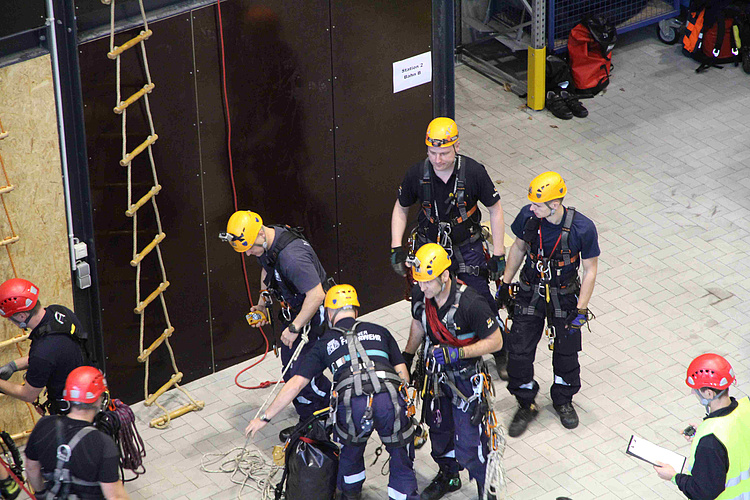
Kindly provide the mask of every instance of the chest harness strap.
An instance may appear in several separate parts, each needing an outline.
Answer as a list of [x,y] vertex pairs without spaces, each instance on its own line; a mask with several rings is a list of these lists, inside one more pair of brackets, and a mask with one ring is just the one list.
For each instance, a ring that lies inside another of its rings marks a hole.
[[457,330],[455,319],[455,315],[458,308],[461,297],[467,286],[465,283],[459,283],[456,289],[454,300],[442,321],[438,317],[438,312],[434,300],[425,300],[422,312],[422,320],[423,328],[426,332],[428,324],[431,331],[440,344],[446,344],[456,347],[463,347],[473,343],[476,341],[474,333],[458,335],[456,334]]
[[97,430],[92,426],[86,426],[79,430],[68,443],[63,443],[64,439],[63,435],[64,425],[58,416],[55,422],[57,437],[58,446],[56,454],[57,460],[54,472],[50,473],[44,472],[43,476],[47,482],[51,484],[44,499],[50,500],[60,498],[65,498],[73,500],[77,497],[70,494],[71,485],[76,485],[90,487],[99,487],[99,482],[90,482],[79,479],[72,475],[69,468],[69,464],[73,451],[83,438],[88,434]]
[[[384,363],[379,366],[371,359],[359,340],[356,330],[360,322],[355,322],[350,330],[332,327],[345,335],[350,364],[348,371],[344,373],[332,392],[331,397],[333,406],[337,407],[339,402],[343,403],[346,414],[347,429],[342,429],[336,418],[336,408],[332,409],[329,418],[334,421],[337,434],[343,438],[344,444],[366,443],[373,428],[373,395],[383,392],[389,392],[394,411],[393,433],[388,437],[380,436],[382,444],[406,444],[412,438],[413,428],[410,422],[404,429],[400,418],[403,412],[399,397],[399,388],[402,382],[392,366]],[[360,422],[361,432],[357,433],[353,421],[351,400],[353,396],[367,396],[367,406]],[[331,366],[343,366],[340,358]]]

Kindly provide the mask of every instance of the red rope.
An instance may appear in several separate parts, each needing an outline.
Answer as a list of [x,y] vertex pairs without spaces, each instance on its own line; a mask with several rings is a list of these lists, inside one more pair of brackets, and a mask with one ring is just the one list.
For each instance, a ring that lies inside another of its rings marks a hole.
[[[227,145],[231,185],[232,185],[234,210],[238,211],[237,193],[233,168],[233,161],[231,139],[231,122],[226,81],[226,73],[225,50],[221,6],[221,0],[217,0],[217,14],[219,29],[220,52],[222,73],[222,86],[225,110],[227,133]],[[239,376],[246,371],[262,362],[266,357],[269,351],[269,340],[261,326],[260,331],[264,339],[265,345],[265,350],[263,356],[256,362],[239,372],[235,378],[235,384],[244,389],[254,389],[267,387],[273,383],[272,381],[266,381],[256,386],[243,386],[238,381]],[[254,305],[251,294],[244,255],[240,255],[247,296],[252,308]],[[267,312],[271,314],[272,310]]]
[[475,338],[472,338],[461,340],[453,336],[449,331],[444,323],[439,320],[436,307],[434,304],[432,299],[425,299],[425,304],[427,320],[429,324],[430,328],[440,344],[448,344],[455,347],[463,347],[471,344],[475,342]]
[[19,486],[24,491],[28,494],[31,499],[36,500],[35,495],[28,490],[23,483],[13,472],[6,462],[0,456],[0,465],[8,472],[11,477]]

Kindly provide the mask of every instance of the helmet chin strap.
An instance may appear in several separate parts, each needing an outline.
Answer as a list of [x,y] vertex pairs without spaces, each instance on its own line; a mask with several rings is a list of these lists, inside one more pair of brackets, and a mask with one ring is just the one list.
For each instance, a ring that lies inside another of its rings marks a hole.
[[697,389],[693,389],[694,393],[698,396],[700,403],[705,407],[707,416],[710,412],[710,403],[719,398],[727,391],[727,388],[717,393],[714,397],[710,399],[704,398],[702,393]]

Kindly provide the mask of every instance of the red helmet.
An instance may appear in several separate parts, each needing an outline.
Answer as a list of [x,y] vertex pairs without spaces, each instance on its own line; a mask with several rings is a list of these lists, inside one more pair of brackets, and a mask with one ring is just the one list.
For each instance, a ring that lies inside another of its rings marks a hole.
[[63,399],[70,402],[93,403],[107,390],[104,380],[103,374],[96,368],[91,366],[81,366],[71,371],[67,378],[63,395]]
[[688,368],[687,373],[686,384],[693,389],[700,389],[706,387],[722,390],[727,389],[736,379],[733,369],[727,360],[718,354],[708,353],[697,357],[691,363]]
[[14,314],[31,310],[37,303],[39,294],[39,290],[34,284],[27,280],[19,278],[14,278],[6,281],[0,285],[0,315],[4,317],[8,317]]

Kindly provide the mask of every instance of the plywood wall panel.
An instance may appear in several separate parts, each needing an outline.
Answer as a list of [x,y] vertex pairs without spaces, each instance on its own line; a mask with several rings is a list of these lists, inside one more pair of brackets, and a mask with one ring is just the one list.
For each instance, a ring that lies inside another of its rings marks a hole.
[[[58,303],[73,308],[71,275],[69,270],[67,231],[52,73],[49,55],[0,68],[0,119],[9,136],[0,141],[0,149],[10,181],[17,189],[3,196],[16,233],[21,239],[9,247],[18,275],[34,282],[40,288],[42,304]],[[31,414],[25,404],[0,395],[0,428],[15,434],[32,426]],[[0,247],[0,281],[14,277],[8,253]],[[0,320],[0,341],[18,335],[22,331],[5,320]],[[20,356],[15,345],[0,349],[0,365]],[[11,235],[4,211],[0,207],[0,239]],[[19,372],[10,380],[19,383],[24,380]],[[25,355],[28,350],[28,341],[19,345]],[[0,184],[5,184],[5,176],[0,171]]]

